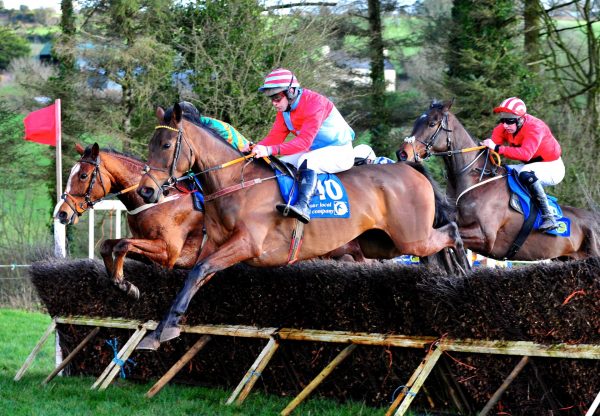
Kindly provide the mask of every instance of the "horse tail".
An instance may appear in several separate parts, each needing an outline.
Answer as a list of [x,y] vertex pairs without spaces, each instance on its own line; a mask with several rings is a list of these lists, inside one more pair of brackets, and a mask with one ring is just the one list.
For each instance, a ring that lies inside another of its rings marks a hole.
[[427,178],[431,184],[433,188],[435,200],[435,215],[433,227],[438,228],[456,220],[456,209],[454,205],[449,202],[444,192],[440,188],[438,183],[433,178],[429,172],[423,164],[415,162],[402,162],[409,165]]

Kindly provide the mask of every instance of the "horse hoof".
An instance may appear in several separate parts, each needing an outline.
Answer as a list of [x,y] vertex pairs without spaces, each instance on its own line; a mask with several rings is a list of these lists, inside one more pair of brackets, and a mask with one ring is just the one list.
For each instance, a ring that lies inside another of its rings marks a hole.
[[140,292],[138,288],[135,285],[131,284],[128,290],[127,291],[127,295],[131,298],[137,301],[140,297]]
[[181,333],[181,329],[177,327],[171,327],[167,328],[164,328],[161,333],[160,338],[160,343],[165,342],[173,339],[179,337],[180,333]]
[[152,335],[147,335],[149,336],[144,337],[141,342],[137,345],[136,350],[140,350],[155,351],[159,348],[160,344],[159,340],[158,340]]

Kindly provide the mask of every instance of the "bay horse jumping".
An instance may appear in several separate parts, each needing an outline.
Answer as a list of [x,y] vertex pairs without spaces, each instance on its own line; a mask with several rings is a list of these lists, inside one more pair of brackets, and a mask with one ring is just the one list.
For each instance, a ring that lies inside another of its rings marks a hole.
[[130,282],[124,279],[123,267],[126,256],[142,260],[150,260],[166,268],[191,268],[196,263],[203,240],[203,213],[193,208],[192,195],[181,188],[172,190],[167,201],[160,204],[147,205],[137,193],[133,192],[140,180],[145,163],[133,157],[111,150],[100,150],[99,145],[95,143],[85,149],[77,144],[76,149],[81,156],[80,160],[73,166],[63,196],[64,201],[55,212],[55,217],[63,224],[76,224],[83,213],[111,193],[116,193],[119,200],[124,204],[128,211],[127,220],[133,238],[113,239],[104,240],[101,246],[101,254],[108,274],[116,286],[135,299],[139,298],[139,289]]
[[[138,349],[156,349],[162,343],[180,335],[179,322],[195,293],[215,273],[239,262],[244,262],[252,266],[269,267],[285,265],[289,260],[290,243],[297,220],[282,216],[275,210],[275,204],[283,200],[272,168],[262,161],[254,159],[233,148],[209,129],[184,118],[180,104],[176,104],[166,112],[161,108],[156,109],[159,123],[149,144],[148,166],[137,191],[148,202],[157,202],[162,198],[164,187],[176,182],[177,178],[191,171],[198,177],[206,196],[205,221],[207,232],[216,245],[212,252],[203,251],[166,315],[155,330],[138,345]],[[356,238],[367,258],[390,258],[402,254],[428,256],[447,248],[462,252],[462,242],[455,223],[451,222],[437,229],[433,228],[436,212],[434,187],[428,178],[408,164],[390,164],[360,166],[338,174],[348,193],[351,217],[342,219],[314,219],[304,227],[303,242],[297,254],[297,260],[316,258]]]
[[[64,225],[77,223],[82,215],[97,202],[113,194],[124,204],[128,211],[127,218],[129,228],[132,234],[132,238],[107,239],[102,242],[100,252],[108,275],[116,286],[134,299],[138,299],[140,295],[138,288],[125,279],[123,267],[126,257],[144,261],[150,260],[167,269],[177,268],[190,269],[196,263],[201,248],[211,242],[203,231],[204,223],[204,216],[202,212],[194,208],[193,196],[183,188],[171,190],[167,200],[160,204],[145,204],[141,197],[134,192],[141,178],[144,162],[134,157],[113,150],[101,149],[96,143],[85,148],[76,144],[76,150],[81,156],[80,160],[72,167],[63,196],[63,203],[55,210],[55,217]],[[357,241],[351,241],[322,257],[336,259],[349,259],[360,262],[365,260]]]
[[[496,259],[504,259],[524,222],[524,216],[509,207],[510,194],[504,166],[493,170],[486,148],[478,145],[455,116],[449,111],[453,101],[443,103],[434,101],[426,112],[416,120],[411,134],[400,147],[397,153],[399,161],[419,161],[432,156],[442,156],[447,170],[448,184],[448,196],[455,199],[457,209],[459,230],[466,247],[482,255]],[[573,207],[562,205],[563,215],[571,220],[571,233],[569,237],[560,237],[533,230],[513,258],[517,260],[565,259],[578,259],[600,255],[600,214]]]

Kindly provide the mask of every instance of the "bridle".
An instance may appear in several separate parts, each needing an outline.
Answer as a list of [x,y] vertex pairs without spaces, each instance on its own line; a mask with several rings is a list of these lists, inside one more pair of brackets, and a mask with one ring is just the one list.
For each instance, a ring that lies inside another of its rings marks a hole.
[[[172,162],[169,169],[169,178],[162,184],[151,174],[151,170],[155,170],[167,173],[167,169],[154,167],[145,164],[143,173],[149,176],[155,184],[157,188],[163,190],[170,187],[177,187],[178,182],[191,179],[195,180],[197,176],[201,175],[233,165],[244,161],[248,161],[245,166],[252,161],[254,154],[250,154],[206,169],[196,173],[192,173],[193,150],[184,134],[182,128],[175,128],[165,125],[157,125],[154,130],[165,129],[177,132],[177,140]],[[205,195],[205,202],[209,201],[239,190],[264,182],[264,181],[276,178],[276,175],[268,178],[259,178],[248,181],[244,181],[242,173],[242,183],[228,187],[209,195]],[[175,177],[175,170],[181,151],[181,144],[184,140],[190,152],[188,159],[188,168],[183,176],[179,177]],[[264,158],[268,161],[268,158]]]
[[[499,155],[493,151],[492,154],[497,160],[491,159],[494,166],[491,170],[487,170],[488,160],[489,162],[490,149],[486,146],[478,146],[460,149],[453,149],[453,140],[451,134],[453,130],[448,127],[448,112],[444,111],[441,122],[439,122],[435,131],[426,141],[417,140],[414,135],[404,139],[404,143],[411,144],[415,161],[425,160],[432,156],[436,156],[451,157],[459,153],[465,153],[473,151],[479,151],[475,158],[461,169],[457,174],[459,176],[470,171],[472,167],[481,157],[485,155],[485,161],[480,176],[479,181],[481,181],[485,172],[496,174],[496,169],[500,164]],[[446,151],[438,152],[432,152],[431,149],[437,141],[441,131],[446,131]],[[425,146],[424,156],[422,158],[416,150],[414,142],[419,142]],[[422,117],[428,115],[424,114]]]
[[[77,215],[81,215],[88,209],[92,208],[97,203],[102,200],[108,195],[100,173],[100,158],[99,156],[93,161],[81,159],[78,163],[87,163],[94,166],[89,184],[85,193],[86,194],[72,194],[65,192],[60,196],[65,202]],[[97,179],[103,188],[103,195],[101,198],[94,200],[91,199],[91,194]],[[75,197],[80,198],[84,198],[84,202],[76,203],[75,201]]]
[[[164,189],[170,187],[176,187],[176,185],[180,179],[175,176],[175,170],[181,154],[182,143],[184,140],[189,150],[188,159],[188,168],[185,172],[190,172],[192,168],[193,154],[193,150],[186,137],[185,136],[182,128],[176,128],[166,125],[157,125],[154,130],[165,129],[176,132],[177,132],[177,137],[175,145],[175,149],[173,155],[173,159],[169,168],[168,169],[153,167],[149,165],[145,165],[143,171],[155,184],[160,189]],[[161,185],[151,172],[152,170],[169,173],[169,178],[163,183]]]

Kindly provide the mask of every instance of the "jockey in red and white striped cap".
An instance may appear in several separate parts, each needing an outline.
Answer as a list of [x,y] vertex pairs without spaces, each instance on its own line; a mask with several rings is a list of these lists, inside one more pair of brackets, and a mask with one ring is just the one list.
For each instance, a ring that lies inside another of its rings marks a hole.
[[498,125],[494,128],[491,137],[481,143],[506,157],[523,163],[511,166],[519,173],[519,180],[526,185],[537,203],[542,213],[543,222],[538,228],[543,231],[554,229],[558,226],[549,207],[543,186],[556,185],[564,179],[565,169],[561,156],[562,151],[560,145],[545,122],[527,113],[527,108],[524,102],[515,96],[504,100],[493,112],[499,115]]
[[[285,215],[293,216],[306,223],[310,220],[310,211],[309,204],[315,191],[318,173],[335,173],[350,169],[353,165],[354,159],[352,143],[354,132],[331,101],[326,97],[316,92],[301,87],[295,75],[289,69],[277,68],[268,74],[259,90],[265,94],[277,111],[276,119],[269,133],[252,150],[256,157],[275,155],[282,156],[282,160],[297,167],[299,178],[299,190],[297,202],[292,205],[278,204],[277,209]],[[285,141],[289,134],[295,136],[291,140]]]
[[266,77],[263,85],[259,89],[259,91],[264,92],[268,96],[274,95],[280,92],[288,90],[291,88],[298,88],[300,85],[295,75],[289,70],[283,68],[279,68],[270,72]]

